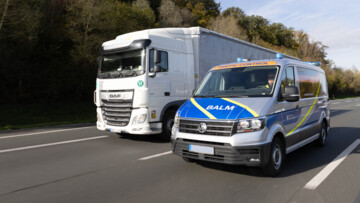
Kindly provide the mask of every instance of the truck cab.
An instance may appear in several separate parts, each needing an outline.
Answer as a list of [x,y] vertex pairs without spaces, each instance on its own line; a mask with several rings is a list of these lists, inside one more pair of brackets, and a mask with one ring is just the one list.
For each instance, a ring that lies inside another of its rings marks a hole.
[[191,30],[187,29],[177,29],[154,29],[135,32],[118,36],[115,40],[108,41],[103,43],[98,60],[99,64],[96,82],[96,89],[94,93],[94,101],[97,107],[97,129],[118,133],[141,134],[156,134],[163,133],[165,139],[170,139],[172,123],[176,111],[186,99],[190,97],[192,92],[195,88],[194,69],[194,56],[192,44]]
[[285,155],[311,142],[315,141],[321,146],[325,145],[330,123],[330,115],[327,86],[325,74],[321,68],[296,60],[285,59],[270,60],[263,60],[225,64],[213,67],[207,74],[191,98],[178,109],[175,118],[175,123],[172,130],[172,148],[174,153],[182,157],[186,161],[200,160],[221,163],[262,167],[265,173],[274,176],[279,174],[283,166]]

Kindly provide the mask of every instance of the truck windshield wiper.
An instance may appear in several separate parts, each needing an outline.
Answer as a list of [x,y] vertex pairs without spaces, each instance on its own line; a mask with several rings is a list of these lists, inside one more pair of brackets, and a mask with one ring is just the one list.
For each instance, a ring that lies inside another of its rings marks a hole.
[[120,72],[115,73],[111,74],[112,78],[120,78],[121,76],[121,78],[125,76]]
[[98,73],[98,77],[101,78],[111,78],[111,77],[110,73]]

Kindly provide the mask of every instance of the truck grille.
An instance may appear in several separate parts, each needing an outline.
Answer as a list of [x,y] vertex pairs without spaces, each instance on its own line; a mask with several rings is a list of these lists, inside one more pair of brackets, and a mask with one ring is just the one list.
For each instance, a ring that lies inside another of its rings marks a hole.
[[[182,132],[196,134],[210,135],[219,136],[232,136],[234,127],[235,121],[201,121],[187,120],[181,119],[180,122],[179,127],[179,131]],[[205,123],[207,127],[207,129],[204,133],[200,133],[198,129],[200,123]]]
[[132,99],[128,99],[124,100],[120,99],[101,99],[102,103],[101,110],[102,108],[102,115],[104,120],[107,125],[118,126],[126,126],[129,124],[132,110]]

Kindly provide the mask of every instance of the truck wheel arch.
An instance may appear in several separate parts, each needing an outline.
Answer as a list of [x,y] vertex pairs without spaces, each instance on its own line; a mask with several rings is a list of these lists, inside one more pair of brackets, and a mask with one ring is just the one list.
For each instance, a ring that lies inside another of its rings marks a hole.
[[160,120],[162,121],[165,114],[168,110],[174,110],[176,111],[182,104],[186,102],[186,100],[180,100],[178,101],[174,101],[169,103],[165,105],[161,112],[160,116]]

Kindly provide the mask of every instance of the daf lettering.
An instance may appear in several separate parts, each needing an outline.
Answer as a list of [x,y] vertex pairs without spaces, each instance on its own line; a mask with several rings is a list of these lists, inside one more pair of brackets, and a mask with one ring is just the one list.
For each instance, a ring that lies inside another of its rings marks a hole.
[[110,94],[110,96],[108,97],[113,98],[121,98],[121,94]]

